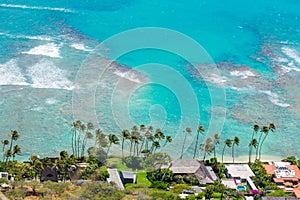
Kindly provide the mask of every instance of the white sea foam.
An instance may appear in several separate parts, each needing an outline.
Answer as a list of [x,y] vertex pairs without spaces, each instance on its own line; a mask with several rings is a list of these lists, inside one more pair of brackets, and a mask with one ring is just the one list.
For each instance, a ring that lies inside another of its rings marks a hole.
[[277,94],[270,91],[262,90],[258,90],[259,92],[267,95],[269,100],[275,105],[282,107],[289,107],[290,105],[290,104],[282,102]]
[[254,74],[254,73],[248,70],[243,71],[233,70],[235,71],[231,71],[230,74],[230,75],[240,77],[241,79],[245,79],[252,76],[252,77],[257,75]]
[[124,78],[130,81],[138,83],[141,83],[141,81],[135,73],[131,71],[124,71],[126,72],[117,70],[113,72],[115,73],[114,74],[122,78]]
[[57,11],[70,13],[74,12],[72,10],[64,8],[57,8],[49,7],[33,6],[22,5],[10,4],[0,4],[0,7],[11,8],[27,9],[38,10],[42,10]]
[[0,31],[0,35],[3,36],[8,37],[6,38],[19,39],[27,39],[34,40],[49,41],[53,41],[53,39],[51,37],[47,36],[34,36],[18,35],[11,35],[13,34],[1,33]]
[[226,77],[216,74],[212,73],[214,74],[210,74],[209,76],[205,77],[205,80],[210,82],[219,84],[227,82],[227,81]]
[[294,49],[287,47],[282,47],[282,52],[290,58],[292,58],[296,63],[300,65],[300,57],[299,52],[298,52]]
[[14,59],[11,60],[3,64],[0,64],[0,85],[28,85],[28,82],[27,84],[26,79],[23,75],[20,68],[19,68],[16,60]]
[[33,48],[26,52],[24,52],[22,53],[33,55],[41,55],[56,58],[61,58],[60,53],[60,45],[58,45],[54,43],[49,43],[45,45],[41,45]]
[[58,102],[57,101],[57,100],[53,98],[50,98],[46,99],[46,104],[52,105]]
[[73,43],[75,44],[71,44],[70,47],[75,48],[75,49],[89,52],[92,51],[92,50],[87,47],[83,44],[79,43]]
[[44,59],[38,63],[28,68],[28,75],[30,75],[33,82],[31,86],[35,88],[47,88],[62,89],[71,90],[74,88],[73,84],[66,76],[66,71],[59,68],[52,62]]

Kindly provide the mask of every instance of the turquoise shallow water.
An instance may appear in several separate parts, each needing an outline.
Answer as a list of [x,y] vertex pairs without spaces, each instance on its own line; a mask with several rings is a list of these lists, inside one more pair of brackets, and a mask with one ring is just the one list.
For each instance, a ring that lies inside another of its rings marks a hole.
[[[209,1],[147,1],[143,0],[93,1],[47,1],[0,1],[0,129],[1,137],[6,137],[11,129],[18,129],[21,134],[20,142],[23,152],[22,160],[35,153],[45,156],[52,156],[64,149],[71,150],[70,142],[71,138],[70,126],[75,116],[87,120],[97,121],[106,133],[117,132],[134,124],[153,124],[175,138],[173,143],[164,148],[176,157],[183,138],[184,127],[191,126],[194,131],[199,123],[204,125],[209,136],[217,132],[221,134],[222,140],[239,136],[241,140],[238,150],[238,157],[246,156],[248,149],[247,145],[252,132],[251,127],[254,122],[264,126],[273,121],[277,126],[277,132],[267,137],[263,150],[263,154],[275,156],[300,155],[297,147],[299,143],[298,122],[300,118],[299,82],[300,64],[300,43],[299,14],[300,4],[297,0],[243,1],[230,0],[225,2],[217,0]],[[146,37],[128,37],[123,40],[107,40],[111,37],[124,31],[143,27],[161,27],[184,34],[184,40],[173,40],[166,35],[162,34],[163,39],[151,48],[147,47],[127,52],[117,57],[118,52],[127,47],[151,42],[152,36],[148,31],[137,32]],[[192,53],[196,58],[198,52],[191,46],[186,46],[190,38],[203,47],[205,51],[198,59],[190,60],[178,55],[179,51]],[[194,137],[190,136],[187,141],[190,146],[185,155],[191,155]],[[158,48],[158,44],[173,47],[178,51],[168,51]],[[107,63],[114,58],[118,63],[107,69]],[[98,52],[107,57],[100,59]],[[96,74],[103,70],[103,75]],[[202,60],[204,54],[207,61]],[[221,144],[218,151],[222,149]]]

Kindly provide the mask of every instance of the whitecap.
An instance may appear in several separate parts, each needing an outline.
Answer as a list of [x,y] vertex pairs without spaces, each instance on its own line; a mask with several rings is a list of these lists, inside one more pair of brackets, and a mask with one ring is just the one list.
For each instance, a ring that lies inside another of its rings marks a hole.
[[11,8],[27,9],[38,10],[42,10],[57,11],[70,13],[74,12],[72,10],[64,8],[57,8],[49,7],[33,6],[22,5],[12,4],[0,4],[0,7]]
[[248,70],[243,71],[233,70],[235,71],[231,71],[230,74],[230,75],[240,77],[241,79],[245,79],[251,76],[254,77],[252,76],[256,76],[254,73]]
[[61,58],[60,53],[60,45],[58,45],[54,43],[49,43],[45,45],[42,45],[35,47],[31,49],[27,52],[23,52],[23,53],[33,55],[39,55],[51,57],[56,58]]
[[3,64],[0,64],[0,85],[28,85],[28,82],[27,84],[26,79],[23,75],[20,68],[19,68],[16,60],[14,59],[11,60]]
[[289,107],[290,105],[290,104],[282,102],[283,101],[279,99],[281,98],[278,96],[279,95],[270,91],[264,90],[258,90],[258,92],[268,95],[268,99],[275,105],[282,107]]
[[57,100],[52,98],[48,98],[47,100],[46,98],[46,104],[52,105],[58,102],[57,101]]
[[74,87],[72,82],[66,77],[67,73],[66,71],[59,68],[52,62],[44,59],[38,63],[28,68],[28,75],[30,75],[31,76],[32,84],[31,86],[35,88],[48,88],[61,89],[72,90]]
[[210,76],[205,77],[205,80],[210,82],[219,84],[227,82],[227,81],[226,77],[216,74],[212,73],[214,74],[210,74]]
[[34,36],[18,35],[14,35],[0,32],[0,35],[3,36],[8,37],[6,38],[19,39],[25,39],[34,40],[49,41],[53,41],[53,39],[51,37],[47,36],[39,35],[41,36]]
[[93,51],[84,45],[85,44],[79,43],[76,43],[72,44],[69,46],[75,49],[89,52],[91,51]]
[[294,49],[287,47],[282,47],[282,52],[290,58],[291,58],[297,63],[300,65],[300,57],[299,52],[298,52]]
[[138,83],[141,83],[141,81],[133,71],[124,71],[126,72],[117,70],[113,72],[115,73],[114,74],[122,78],[124,78],[130,81]]

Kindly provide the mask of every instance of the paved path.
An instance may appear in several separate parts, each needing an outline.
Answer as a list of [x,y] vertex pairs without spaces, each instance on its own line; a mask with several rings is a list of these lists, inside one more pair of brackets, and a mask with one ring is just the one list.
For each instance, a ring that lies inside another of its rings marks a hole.
[[3,200],[9,200],[1,191],[0,194],[0,199]]
[[115,184],[122,190],[124,190],[124,186],[122,182],[118,172],[117,169],[107,169],[108,172],[110,176],[109,175],[109,180],[110,178],[111,182],[117,183]]

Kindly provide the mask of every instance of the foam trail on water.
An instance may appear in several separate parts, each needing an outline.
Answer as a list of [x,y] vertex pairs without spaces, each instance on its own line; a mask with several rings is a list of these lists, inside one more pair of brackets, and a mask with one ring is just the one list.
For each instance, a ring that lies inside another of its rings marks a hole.
[[1,33],[0,31],[0,36],[3,36],[14,39],[26,39],[35,40],[48,41],[52,41],[54,40],[50,37],[46,36],[34,36],[18,35],[14,35],[5,33]]
[[14,59],[12,59],[4,64],[0,64],[0,85],[28,85],[27,81],[26,83],[26,79],[23,75],[20,68],[19,68],[16,60]]
[[257,76],[252,72],[248,70],[244,71],[233,70],[235,71],[232,71],[231,70],[230,75],[234,76],[241,77],[241,79],[245,79],[252,76],[252,77],[255,76]]
[[114,74],[122,78],[124,78],[130,81],[138,83],[142,83],[141,82],[140,78],[139,80],[136,74],[131,71],[126,71],[124,72],[119,70],[115,70],[117,71],[114,71]]
[[287,47],[282,47],[282,52],[290,58],[292,58],[299,66],[300,64],[300,57],[299,52],[298,52],[294,49]]
[[52,62],[45,59],[43,59],[38,63],[28,68],[28,75],[31,76],[32,82],[33,82],[31,86],[35,88],[48,88],[59,89],[72,90],[74,87],[72,82],[66,77],[67,73],[66,71],[59,68]]
[[40,10],[57,11],[69,13],[72,13],[73,11],[69,9],[63,8],[58,8],[48,7],[32,6],[23,5],[9,4],[0,4],[0,7],[9,8],[14,8],[25,9]]
[[290,104],[282,102],[277,94],[270,91],[261,90],[257,91],[259,92],[267,95],[269,100],[275,105],[282,107],[289,107],[290,105]]
[[83,44],[79,43],[76,43],[72,44],[69,46],[75,49],[89,52],[92,51],[92,50],[87,47]]
[[35,55],[39,55],[51,57],[56,58],[61,58],[60,53],[60,46],[54,43],[49,43],[45,45],[41,45],[33,48],[26,52],[22,52],[25,54]]

